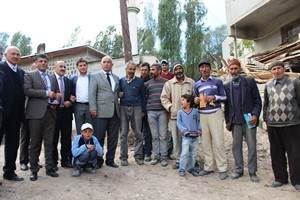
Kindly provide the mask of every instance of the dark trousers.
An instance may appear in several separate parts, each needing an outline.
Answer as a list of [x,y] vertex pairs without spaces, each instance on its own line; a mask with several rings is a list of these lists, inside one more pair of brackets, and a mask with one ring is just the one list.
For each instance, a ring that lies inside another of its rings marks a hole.
[[42,143],[44,140],[45,160],[46,164],[45,165],[46,170],[53,168],[53,135],[56,121],[49,107],[46,112],[44,117],[41,119],[29,119],[30,140],[29,147],[29,152],[30,168],[32,172],[38,172],[40,168],[39,167],[38,165],[39,157],[41,150]]
[[57,108],[57,116],[55,129],[54,133],[53,144],[53,161],[56,166],[58,163],[58,151],[57,147],[59,139],[60,134],[61,152],[60,150],[61,158],[61,164],[66,162],[69,161],[71,162],[71,145],[72,125],[72,113],[70,109],[71,108]]
[[89,104],[75,103],[74,108],[74,113],[76,128],[77,134],[81,134],[81,132],[80,132],[82,124],[87,123],[88,123],[92,124],[93,122],[92,118],[90,114],[89,108]]
[[28,151],[29,145],[30,136],[29,127],[29,123],[27,119],[22,123],[21,122],[21,127],[20,149],[20,154],[19,156],[20,160],[20,164],[28,164],[29,162],[29,155]]
[[1,144],[3,136],[5,136],[5,141],[4,156],[5,160],[4,164],[3,169],[4,174],[9,174],[13,173],[16,169],[16,164],[15,164],[17,156],[17,154],[19,146],[20,124],[20,113],[18,109],[13,109],[13,111],[12,112],[8,118],[4,117],[2,126],[0,130],[0,144]]
[[147,115],[145,115],[142,119],[142,131],[144,138],[144,155],[147,156],[151,156],[152,146],[152,137],[148,121]]
[[107,132],[107,147],[106,160],[106,164],[112,163],[114,162],[116,147],[117,149],[118,138],[120,123],[120,119],[117,115],[116,112],[112,118],[93,118],[94,130],[94,134],[97,138],[101,146],[104,147],[105,136]]
[[[290,178],[292,185],[300,184],[300,125],[294,125],[296,126],[280,127],[268,127],[268,132],[270,144],[271,157],[272,163],[272,167],[276,182],[277,181],[283,183],[288,183],[287,160],[288,159]],[[286,154],[288,155],[286,159]]]

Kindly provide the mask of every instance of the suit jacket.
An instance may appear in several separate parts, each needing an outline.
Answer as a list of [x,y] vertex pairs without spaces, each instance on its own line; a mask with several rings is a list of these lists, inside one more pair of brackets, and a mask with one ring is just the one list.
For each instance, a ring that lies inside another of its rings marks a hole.
[[[65,88],[63,96],[64,94],[64,101],[69,101],[71,102],[71,107],[66,108],[66,107],[63,108],[69,117],[71,117],[71,121],[72,119],[72,113],[73,109],[72,105],[73,105],[71,101],[70,101],[70,97],[73,90],[72,82],[69,78],[65,77],[64,78],[64,86]],[[56,81],[57,81],[56,77],[57,76],[53,75]],[[61,109],[58,104],[57,109]],[[59,85],[58,81],[57,84]]]
[[[26,110],[26,119],[42,119],[45,115],[48,106],[47,97],[46,93],[47,89],[41,76],[38,70],[31,72],[25,74],[24,83],[24,92],[27,97],[28,95],[28,102]],[[56,78],[53,76],[49,76],[49,77],[51,84],[51,90],[56,93],[59,93],[59,87]],[[52,114],[56,119],[56,109],[51,109]]]
[[119,118],[120,116],[118,98],[119,83],[119,79],[117,75],[112,74],[114,80],[116,85],[115,84],[115,88],[113,91],[105,75],[102,70],[101,72],[94,74],[91,75],[89,90],[89,105],[90,111],[96,110],[97,112],[97,117],[95,118],[109,118],[113,117],[115,108],[118,116]]
[[[10,74],[9,70],[11,70],[6,61],[1,61],[0,64],[0,70],[3,86],[2,99],[3,113],[3,117],[7,119],[14,108],[15,109],[13,104],[16,90],[15,91],[14,83]],[[17,74],[18,72],[21,79],[21,91],[22,95],[21,104],[19,108],[17,109],[20,109],[20,120],[23,121],[24,119],[24,110],[25,98],[23,90],[24,73],[25,73],[22,69],[18,67],[18,69]]]
[[[259,91],[255,81],[253,78],[248,78],[240,77],[241,79],[241,98],[242,110],[243,114],[250,113],[257,116],[257,118],[259,118],[261,111],[262,107],[262,103]],[[227,97],[227,99],[225,103],[225,118],[226,124],[229,123],[231,129],[231,125],[234,114],[233,93],[233,89],[232,80],[224,85],[224,87]],[[259,122],[259,120],[257,120],[257,122],[256,126],[258,126]]]

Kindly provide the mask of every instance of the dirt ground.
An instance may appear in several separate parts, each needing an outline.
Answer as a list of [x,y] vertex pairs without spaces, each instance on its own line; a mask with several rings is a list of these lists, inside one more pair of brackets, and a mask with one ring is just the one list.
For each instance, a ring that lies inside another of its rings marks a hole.
[[[183,199],[187,200],[192,199],[211,199],[215,200],[222,199],[291,199],[300,199],[300,193],[296,191],[290,183],[277,189],[270,187],[270,184],[273,179],[273,175],[270,163],[269,147],[268,138],[266,132],[259,130],[257,135],[258,147],[258,175],[261,180],[259,183],[252,183],[249,178],[246,167],[244,176],[237,180],[228,179],[221,181],[216,170],[214,173],[205,177],[194,177],[187,173],[186,177],[179,177],[177,170],[172,169],[173,160],[169,160],[169,166],[163,167],[159,164],[153,166],[149,163],[139,166],[134,162],[132,149],[129,153],[129,166],[124,167],[120,165],[119,159],[115,160],[120,168],[112,168],[105,165],[93,175],[84,173],[78,178],[71,177],[72,169],[66,169],[59,167],[58,172],[60,176],[56,179],[45,175],[45,169],[40,169],[38,180],[34,182],[29,181],[30,171],[23,172],[19,168],[19,164],[17,164],[17,174],[24,177],[24,182],[11,182],[0,179],[2,186],[0,186],[0,199],[11,200],[26,199],[70,199],[74,200],[81,199],[104,199],[108,200],[125,199],[161,199],[172,200]],[[225,131],[226,145],[226,150],[228,158],[228,172],[230,176],[233,169],[233,159],[231,149],[231,133]],[[3,144],[0,149],[0,155],[1,165],[3,162]],[[119,157],[119,147],[116,157]],[[246,152],[246,145],[244,145],[244,151]],[[41,163],[44,161],[41,155]],[[246,159],[248,154],[244,154]]]

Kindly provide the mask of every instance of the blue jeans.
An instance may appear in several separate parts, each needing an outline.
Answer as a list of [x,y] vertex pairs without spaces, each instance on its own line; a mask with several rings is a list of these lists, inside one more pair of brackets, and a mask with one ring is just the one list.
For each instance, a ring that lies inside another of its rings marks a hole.
[[185,171],[186,167],[187,163],[188,165],[188,169],[190,170],[194,168],[195,166],[195,162],[197,154],[199,141],[199,137],[191,138],[193,137],[183,137],[182,140],[182,147],[181,151],[179,168],[179,172],[184,171]]
[[161,154],[161,156],[162,160],[167,158],[167,133],[168,119],[167,112],[166,110],[162,110],[154,111],[156,110],[151,111],[147,111],[148,119],[148,121],[150,128],[152,136],[152,140],[154,155],[154,159],[159,159]]
[[74,157],[73,165],[84,165],[89,164],[93,166],[93,167],[96,165],[97,161],[97,153],[95,149],[94,151],[88,152],[86,151],[79,155],[78,157]]

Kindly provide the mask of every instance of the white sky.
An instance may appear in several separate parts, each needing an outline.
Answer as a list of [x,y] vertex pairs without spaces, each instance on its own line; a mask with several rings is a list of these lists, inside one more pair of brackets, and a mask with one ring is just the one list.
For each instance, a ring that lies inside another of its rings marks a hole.
[[[32,39],[33,54],[34,52],[35,54],[37,45],[41,43],[46,43],[46,50],[49,51],[56,50],[67,43],[69,38],[75,27],[80,26],[81,30],[80,38],[82,42],[89,40],[93,42],[100,31],[105,31],[108,26],[114,25],[120,30],[121,23],[120,18],[119,0],[55,0],[47,1],[25,0],[15,0],[13,1],[1,1],[0,5],[2,18],[0,26],[0,32],[6,32],[12,36],[15,33],[19,31]],[[213,27],[219,26],[226,23],[225,4],[225,0],[202,0],[208,9],[208,13],[205,20],[206,25]],[[143,20],[143,13],[139,12],[138,17],[139,22]],[[158,0],[153,0],[154,4],[158,4]],[[141,9],[145,3],[141,5]]]

